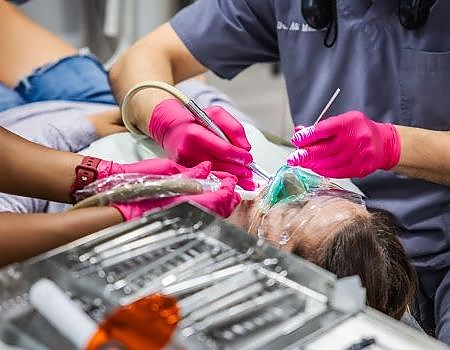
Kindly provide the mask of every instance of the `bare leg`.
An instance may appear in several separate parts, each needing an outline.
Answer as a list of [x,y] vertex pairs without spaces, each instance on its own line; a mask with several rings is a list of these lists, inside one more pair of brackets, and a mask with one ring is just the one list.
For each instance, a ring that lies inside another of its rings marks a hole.
[[15,87],[20,79],[27,75],[34,69],[51,62],[76,53],[76,49],[63,41],[53,34],[21,13],[15,6],[8,3],[4,0],[0,0],[0,46],[1,50],[0,61],[0,82],[9,87]]

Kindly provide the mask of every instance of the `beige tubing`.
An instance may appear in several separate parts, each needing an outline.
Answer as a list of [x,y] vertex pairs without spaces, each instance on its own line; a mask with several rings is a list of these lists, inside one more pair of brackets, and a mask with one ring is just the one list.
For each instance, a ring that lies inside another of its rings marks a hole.
[[128,108],[129,103],[132,97],[136,95],[139,92],[146,89],[154,88],[166,91],[175,97],[179,100],[185,105],[189,104],[190,99],[179,90],[173,86],[169,84],[163,82],[155,81],[144,81],[137,84],[130,89],[126,94],[123,100],[121,109],[122,119],[125,126],[131,133],[138,134],[143,134],[140,130],[129,121]]

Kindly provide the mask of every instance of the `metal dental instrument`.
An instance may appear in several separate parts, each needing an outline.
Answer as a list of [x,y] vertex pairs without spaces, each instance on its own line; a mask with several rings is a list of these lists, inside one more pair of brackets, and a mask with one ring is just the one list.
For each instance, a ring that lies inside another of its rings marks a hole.
[[[234,250],[230,249],[223,251],[222,249],[214,250],[216,249],[208,250],[202,253],[200,252],[204,247],[198,247],[200,241],[194,240],[164,255],[132,272],[122,271],[117,276],[116,272],[110,279],[116,281],[108,286],[108,290],[112,292],[127,288],[126,294],[130,294],[144,285],[149,294],[157,291],[162,288],[174,283],[190,278],[199,270],[203,274],[224,268],[237,263],[242,260],[241,256]],[[163,264],[167,264],[173,262],[174,266],[158,277],[152,277],[152,271]],[[175,261],[177,257],[185,262]],[[234,260],[229,259],[234,256]],[[195,254],[197,248],[199,251]]]
[[[200,123],[220,137],[225,141],[230,142],[226,135],[222,131],[208,116],[195,102],[194,100],[190,99],[186,107]],[[270,174],[269,174],[254,162],[249,164],[249,168],[255,173],[262,178],[268,182],[269,182],[271,178]]]
[[122,253],[109,257],[104,260],[100,260],[99,263],[100,267],[105,268],[109,267],[122,262],[139,256],[156,250],[161,249],[169,245],[174,244],[181,243],[190,240],[195,239],[195,234],[185,234],[170,239],[163,243],[159,243],[151,245],[143,245],[140,247],[133,247],[133,250],[129,251],[125,248]]
[[328,102],[325,106],[316,120],[313,125],[316,125],[322,118],[334,101],[339,94],[340,92],[340,88],[337,88],[336,90]]
[[[308,320],[312,317],[304,313],[299,314],[290,318],[278,325],[268,329],[258,337],[254,337],[250,336],[243,339],[243,341],[238,344],[237,348],[241,350],[255,350],[263,348],[271,342],[275,340],[281,336],[279,335],[287,335],[292,332],[306,324]],[[317,313],[314,317],[318,315]]]
[[[178,281],[178,278],[174,276],[183,272],[191,268],[202,261],[207,259],[211,259],[211,253],[208,251],[206,251],[193,258],[192,258],[170,270],[158,277],[150,281],[146,285],[146,289],[148,292],[150,294],[159,290],[160,289]],[[121,289],[125,287],[129,284],[134,283],[135,275],[135,271],[125,278],[116,281],[111,287],[112,290],[117,290]],[[149,269],[146,264],[144,267],[150,271],[153,267],[151,265]],[[139,269],[137,272],[141,272]]]
[[176,230],[171,229],[162,233],[141,238],[128,243],[105,250],[98,255],[98,261],[105,260],[114,256],[134,250],[145,246],[149,246],[153,243],[155,247],[164,247],[170,244],[165,242],[171,242],[171,239],[186,234],[186,232],[180,232]]
[[179,302],[179,305],[181,309],[182,317],[184,317],[197,309],[215,301],[233,292],[256,282],[263,278],[261,275],[257,275],[254,271],[245,271],[242,273],[231,277],[215,284],[189,296]]
[[291,290],[285,290],[281,289],[266,293],[253,299],[231,307],[223,311],[219,312],[204,320],[197,323],[192,326],[194,332],[205,331],[213,327],[219,327],[225,324],[244,318],[244,317],[262,309],[267,306],[279,301],[295,295],[295,293]]
[[180,328],[184,328],[192,325],[193,323],[205,318],[210,315],[217,313],[217,312],[229,307],[243,302],[260,293],[264,291],[264,285],[261,283],[257,283],[241,289],[220,299],[194,311],[187,317],[183,319],[180,323]]
[[104,251],[136,239],[154,234],[164,228],[174,224],[180,221],[180,218],[175,218],[175,219],[160,221],[155,222],[149,225],[118,237],[96,246],[88,252],[83,254],[79,257],[79,261],[82,262],[86,261],[92,257],[99,254]]
[[[266,348],[271,348],[267,346],[270,341],[266,336],[267,333],[273,333],[272,329],[277,328],[279,333],[284,332],[276,326],[281,323],[285,325],[285,321],[294,318],[298,313],[303,314],[302,304],[297,307],[292,307],[288,309],[283,309],[277,306],[273,306],[268,308],[261,313],[255,316],[234,324],[230,327],[226,327],[221,335],[229,342],[230,348],[237,349],[241,349],[257,342],[259,346],[254,346],[255,349]],[[266,329],[263,333],[257,331],[259,329]],[[264,342],[259,342],[260,338],[264,338]],[[296,350],[301,350],[303,349],[295,347]],[[257,333],[254,333],[255,329]]]
[[[176,297],[196,291],[211,285],[218,281],[222,280],[231,276],[245,271],[251,267],[251,265],[244,264],[240,264],[228,268],[211,273],[173,284],[158,291],[163,294]],[[148,295],[152,292],[155,292],[151,289],[147,289],[145,285],[139,292],[132,295],[124,297],[120,300],[120,304],[123,305],[129,304],[139,299]]]
[[269,279],[277,280],[280,284],[290,288],[312,299],[319,301],[323,303],[328,303],[328,297],[320,293],[319,293],[312,289],[292,281],[284,276],[282,276],[278,273],[264,269],[257,269],[261,274],[266,275]]
[[[177,297],[186,294],[191,293],[211,285],[221,280],[233,275],[240,273],[249,269],[254,268],[255,264],[239,264],[227,268],[203,275],[196,277],[177,283],[168,286],[161,290],[161,292],[171,296]],[[142,292],[145,293],[144,288],[143,288]]]
[[163,282],[162,286],[166,287],[171,284],[176,282],[180,282],[193,277],[199,274],[204,274],[209,273],[226,268],[241,261],[237,259],[230,261],[230,255],[235,255],[236,251],[230,250],[225,252],[218,255],[212,256],[210,255],[209,259],[205,259],[202,261],[200,261],[194,266],[188,270],[181,272],[175,276],[175,275],[168,276],[161,282]]
[[160,257],[154,261],[143,265],[143,266],[136,270],[132,272],[127,274],[125,278],[115,282],[111,289],[116,290],[122,286],[137,284],[136,282],[146,274],[157,267],[161,266],[166,263],[170,262],[170,260],[175,258],[184,252],[188,251],[201,243],[194,240],[185,244],[171,252]]
[[[123,122],[126,128],[132,133],[141,134],[141,131],[134,126],[129,120],[128,115],[128,106],[131,99],[135,94],[144,89],[155,88],[163,90],[169,93],[181,101],[186,108],[190,111],[196,120],[225,141],[230,142],[230,141],[222,131],[196,103],[195,101],[185,95],[179,90],[172,86],[166,83],[157,81],[144,81],[131,88],[126,94],[123,100],[121,111]],[[269,182],[272,176],[254,162],[249,164],[249,168],[256,174],[268,182]]]
[[84,268],[80,269],[77,273],[80,277],[97,271],[100,269],[105,269],[128,260],[139,257],[140,256],[166,247],[172,244],[176,244],[195,239],[195,234],[189,233],[176,236],[174,232],[174,237],[168,239],[163,242],[147,245],[142,245],[139,241],[139,245],[132,243],[136,246],[132,246],[133,250],[128,250],[126,246],[122,251],[116,251],[113,256],[104,257],[100,257],[93,262],[88,265]]
[[[169,239],[187,233],[171,229],[158,234],[150,235],[143,238],[138,238],[143,236],[146,231],[142,229],[139,229],[131,233],[127,234],[119,238],[123,238],[122,245],[118,245],[116,240],[112,240],[111,242],[107,242],[96,247],[92,250],[97,254],[90,254],[88,261],[83,262],[80,271],[87,266],[98,264],[99,262],[103,261],[112,256],[134,249],[137,244],[146,245],[168,240]],[[86,256],[86,253],[81,256]]]

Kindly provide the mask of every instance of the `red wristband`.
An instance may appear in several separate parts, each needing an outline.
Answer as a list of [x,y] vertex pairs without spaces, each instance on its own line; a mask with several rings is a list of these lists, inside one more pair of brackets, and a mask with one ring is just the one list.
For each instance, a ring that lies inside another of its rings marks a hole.
[[93,157],[87,156],[83,158],[83,159],[80,165],[75,168],[75,178],[73,183],[71,187],[70,194],[73,202],[75,203],[75,192],[83,188],[87,185],[93,182],[97,179],[98,175],[97,167],[101,160],[101,159]]

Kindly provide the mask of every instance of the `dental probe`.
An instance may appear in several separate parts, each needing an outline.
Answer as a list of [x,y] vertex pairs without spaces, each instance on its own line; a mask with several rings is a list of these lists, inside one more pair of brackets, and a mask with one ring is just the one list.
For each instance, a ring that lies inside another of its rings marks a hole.
[[[144,89],[151,88],[155,88],[163,90],[169,93],[175,97],[191,112],[193,116],[198,122],[224,140],[229,143],[231,142],[224,133],[208,116],[198,105],[194,100],[186,96],[182,92],[171,85],[163,82],[155,81],[145,81],[137,84],[128,91],[123,100],[121,113],[123,122],[126,128],[132,133],[141,134],[141,131],[128,121],[128,105],[130,100],[135,94]],[[254,162],[251,162],[248,166],[253,172],[268,182],[270,181],[271,177],[269,173],[264,170]]]
[[336,90],[328,102],[325,106],[316,120],[313,125],[316,125],[322,118],[326,112],[332,104],[340,92],[340,88],[337,88]]
[[[226,141],[230,143],[230,142],[226,135],[222,131],[207,115],[195,102],[194,100],[190,99],[186,107],[194,116],[200,123],[221,138]],[[270,181],[271,177],[267,172],[260,167],[254,162],[249,163],[249,168],[255,173],[268,182]]]

